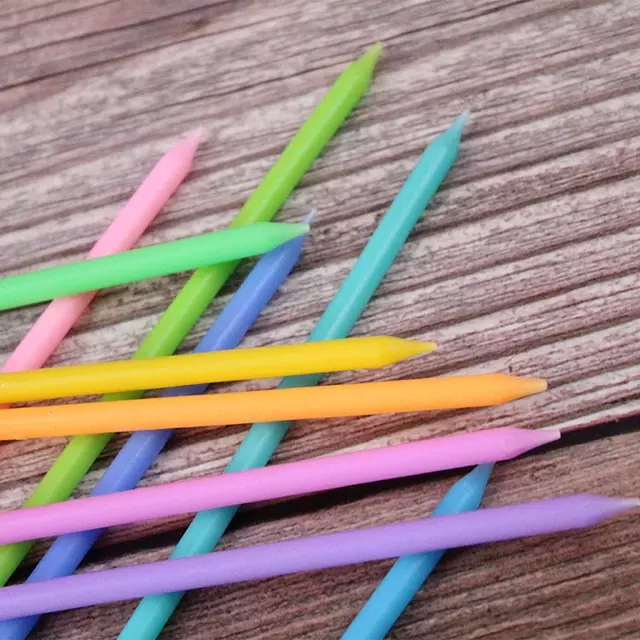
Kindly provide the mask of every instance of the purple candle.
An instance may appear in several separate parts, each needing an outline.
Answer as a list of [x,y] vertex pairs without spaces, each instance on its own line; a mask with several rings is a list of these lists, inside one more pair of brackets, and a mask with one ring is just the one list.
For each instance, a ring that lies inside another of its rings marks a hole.
[[7,587],[0,589],[0,620],[142,597],[148,595],[193,589],[333,567],[430,551],[551,533],[591,526],[604,519],[640,505],[640,500],[611,498],[597,495],[579,494],[571,496],[424,519],[364,529],[310,537],[275,543],[102,571]]

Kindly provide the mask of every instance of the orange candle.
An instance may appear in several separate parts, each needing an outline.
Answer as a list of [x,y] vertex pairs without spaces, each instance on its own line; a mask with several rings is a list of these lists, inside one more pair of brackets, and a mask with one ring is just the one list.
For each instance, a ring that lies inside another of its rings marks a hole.
[[0,412],[0,439],[8,440],[157,429],[216,426],[251,422],[324,418],[488,406],[500,404],[546,390],[546,381],[535,378],[524,378],[502,374],[481,374],[477,375],[314,387],[266,390],[199,396],[168,397],[106,402],[10,409]]

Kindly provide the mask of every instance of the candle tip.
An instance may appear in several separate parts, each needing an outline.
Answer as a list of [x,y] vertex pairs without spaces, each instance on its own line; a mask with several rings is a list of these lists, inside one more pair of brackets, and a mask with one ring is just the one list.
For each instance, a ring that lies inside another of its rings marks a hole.
[[204,134],[204,130],[205,131],[203,126],[199,126],[189,135],[188,139],[197,141],[199,142]]
[[409,346],[414,355],[418,355],[435,351],[437,348],[437,344],[431,341],[411,340],[406,340],[407,346]]
[[522,391],[526,395],[531,395],[543,392],[547,390],[548,386],[547,381],[542,378],[532,378],[520,377],[519,380],[519,385]]
[[545,444],[559,440],[562,436],[561,430],[556,428],[548,428],[546,429],[541,429],[535,430],[537,437],[537,441],[539,445]]
[[383,47],[383,42],[378,41],[366,50],[366,51],[359,59],[359,61],[366,61],[372,70],[375,65],[382,51]]
[[188,152],[191,156],[195,155],[197,149],[202,138],[204,131],[204,127],[198,127],[196,130],[189,134],[189,136],[178,146],[183,150]]
[[310,232],[310,228],[309,224],[303,222],[301,223],[293,224],[292,227],[295,227],[296,235],[295,237],[306,235]]
[[314,207],[302,220],[302,223],[309,225],[311,224],[317,212],[317,208]]
[[452,135],[459,141],[462,135],[463,130],[466,123],[470,115],[470,111],[466,110],[448,127],[445,133]]
[[550,430],[519,428],[506,428],[503,432],[503,440],[505,447],[505,451],[509,453],[506,457],[498,459],[509,459],[560,439],[562,433],[557,429]]
[[477,466],[470,472],[463,477],[463,479],[469,479],[480,484],[484,488],[488,483],[491,474],[496,463],[485,463]]
[[547,384],[546,380],[539,378],[530,378],[507,374],[497,374],[500,379],[499,386],[502,390],[502,398],[501,402],[507,402],[523,398],[543,392],[547,389]]

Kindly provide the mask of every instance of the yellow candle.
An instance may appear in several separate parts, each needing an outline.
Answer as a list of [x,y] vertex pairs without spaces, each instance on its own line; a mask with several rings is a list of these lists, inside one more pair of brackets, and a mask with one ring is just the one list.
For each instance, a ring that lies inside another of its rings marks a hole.
[[0,403],[33,401],[69,396],[160,388],[194,384],[339,371],[353,369],[378,368],[435,349],[435,343],[381,336],[357,338],[279,346],[239,349],[187,355],[61,367],[0,374]]
[[293,420],[402,412],[487,406],[506,402],[546,390],[546,381],[535,378],[522,378],[501,374],[477,375],[316,387],[308,387],[197,396],[169,397],[122,401],[11,409],[0,411],[0,439],[16,439],[157,429],[214,426],[261,421]]

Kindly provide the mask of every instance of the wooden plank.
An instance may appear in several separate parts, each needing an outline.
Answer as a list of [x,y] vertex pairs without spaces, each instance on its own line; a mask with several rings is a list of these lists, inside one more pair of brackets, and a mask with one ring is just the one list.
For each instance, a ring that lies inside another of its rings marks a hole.
[[[284,207],[278,219],[296,221],[314,205],[319,211],[301,263],[247,337],[247,346],[304,340],[428,141],[465,107],[473,111],[457,163],[356,327],[355,335],[383,333],[438,340],[440,351],[384,371],[332,374],[332,383],[498,370],[550,378],[549,393],[502,407],[460,412],[307,422],[296,425],[275,457],[277,462],[490,426],[563,427],[577,430],[611,420],[627,419],[611,438],[600,428],[586,439],[577,431],[558,449],[499,467],[486,503],[499,504],[575,491],[637,495],[638,434],[632,416],[640,412],[640,359],[636,345],[640,324],[640,181],[640,91],[637,28],[640,11],[635,1],[402,0],[392,4],[361,0],[316,2],[218,2],[203,0],[125,3],[93,0],[6,1],[0,9],[0,274],[13,273],[81,258],[159,155],[200,123],[208,129],[191,176],[144,237],[145,245],[221,228],[237,210],[339,71],[371,42],[382,38],[387,44],[372,89]],[[640,635],[638,616],[640,564],[633,515],[573,536],[517,542],[453,553],[393,631],[392,638],[632,638]],[[337,638],[389,564],[367,566],[189,594],[164,638]],[[446,475],[247,508],[221,546],[249,544],[424,515],[456,475]],[[128,358],[187,278],[179,275],[103,292],[50,362],[58,364]],[[143,481],[144,485],[221,472],[247,428],[234,428],[179,432]],[[188,517],[115,529],[99,543],[86,568],[93,569],[167,557]],[[4,509],[19,506],[49,467],[64,440],[0,444],[0,500]],[[134,606],[128,603],[49,616],[36,638],[114,638]],[[0,329],[0,360],[9,355],[43,305],[3,313]],[[181,350],[193,347],[249,268],[247,264],[197,325]],[[78,491],[85,496],[125,439],[114,439]],[[272,387],[273,380],[221,385],[223,391]],[[47,546],[39,544],[16,579],[21,579]]]

